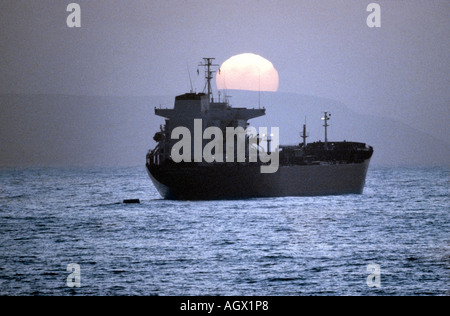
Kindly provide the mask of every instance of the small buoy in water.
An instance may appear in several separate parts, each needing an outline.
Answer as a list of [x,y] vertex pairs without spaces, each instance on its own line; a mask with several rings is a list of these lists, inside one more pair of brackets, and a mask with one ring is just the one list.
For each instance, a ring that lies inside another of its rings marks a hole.
[[140,202],[140,200],[138,199],[127,199],[123,200],[123,203],[128,204],[139,204]]

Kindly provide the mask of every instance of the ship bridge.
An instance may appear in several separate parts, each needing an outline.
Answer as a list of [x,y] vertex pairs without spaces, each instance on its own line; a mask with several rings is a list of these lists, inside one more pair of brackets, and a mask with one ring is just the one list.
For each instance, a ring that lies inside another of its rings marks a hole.
[[186,93],[175,98],[174,109],[169,109],[155,108],[155,114],[168,119],[191,119],[200,118],[208,120],[235,121],[247,121],[251,119],[265,115],[265,109],[234,108],[230,106],[227,102],[210,102],[208,95],[201,93]]

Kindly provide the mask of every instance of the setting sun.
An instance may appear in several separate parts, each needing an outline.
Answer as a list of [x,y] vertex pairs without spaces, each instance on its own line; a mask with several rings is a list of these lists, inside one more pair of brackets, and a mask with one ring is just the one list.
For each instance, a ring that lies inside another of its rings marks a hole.
[[257,91],[278,91],[279,78],[278,73],[271,62],[264,58],[258,55],[250,53],[245,53],[243,54],[235,55],[224,62],[221,66],[218,74],[216,78],[216,84],[218,89],[231,89]]

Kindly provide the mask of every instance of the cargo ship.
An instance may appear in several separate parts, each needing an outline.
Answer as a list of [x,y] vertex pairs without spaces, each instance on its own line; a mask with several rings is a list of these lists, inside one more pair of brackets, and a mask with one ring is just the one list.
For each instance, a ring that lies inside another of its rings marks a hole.
[[[324,111],[325,140],[307,144],[306,124],[303,125],[302,140],[298,145],[276,145],[272,151],[274,135],[270,133],[249,133],[249,120],[265,115],[266,110],[262,108],[254,108],[232,107],[227,100],[214,100],[211,87],[214,71],[214,58],[206,58],[198,65],[205,67],[205,92],[197,93],[192,91],[175,97],[174,108],[155,108],[155,114],[166,119],[154,137],[157,145],[146,154],[146,169],[155,187],[163,198],[177,200],[209,200],[261,198],[295,196],[310,196],[356,194],[362,194],[369,165],[373,152],[373,147],[361,142],[345,141],[328,141],[327,130],[331,114]],[[227,150],[220,150],[220,146],[216,146],[205,155],[206,147],[213,142],[209,131],[215,131],[214,145],[222,145]],[[190,135],[201,135],[193,141],[184,140],[185,147],[180,145],[181,132],[185,132],[183,139]],[[231,138],[227,134],[230,130],[235,132]],[[239,134],[244,143],[239,147]],[[220,132],[228,137],[219,137]]]

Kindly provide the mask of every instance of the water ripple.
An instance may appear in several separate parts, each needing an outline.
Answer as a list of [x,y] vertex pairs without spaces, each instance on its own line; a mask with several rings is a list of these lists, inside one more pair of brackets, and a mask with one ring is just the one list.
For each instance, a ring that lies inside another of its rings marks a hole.
[[[162,200],[147,177],[143,168],[45,169],[0,170],[0,295],[449,295],[450,246],[450,219],[447,168],[422,168],[410,169],[376,168],[369,170],[366,189],[363,195],[294,198],[256,199],[240,201],[188,202]],[[65,284],[69,273],[66,269],[69,263],[78,263],[81,269],[81,288],[70,288]],[[367,266],[373,263],[380,265],[381,288],[372,288],[367,285]],[[140,198],[141,204],[126,205],[120,202],[129,198]]]

